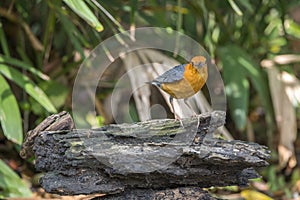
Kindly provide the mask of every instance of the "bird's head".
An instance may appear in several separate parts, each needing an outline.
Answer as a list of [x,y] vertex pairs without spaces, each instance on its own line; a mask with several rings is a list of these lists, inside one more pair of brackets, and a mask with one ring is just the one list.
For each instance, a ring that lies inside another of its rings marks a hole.
[[196,56],[191,59],[191,63],[194,67],[199,68],[201,68],[207,66],[206,59],[205,57],[201,56]]

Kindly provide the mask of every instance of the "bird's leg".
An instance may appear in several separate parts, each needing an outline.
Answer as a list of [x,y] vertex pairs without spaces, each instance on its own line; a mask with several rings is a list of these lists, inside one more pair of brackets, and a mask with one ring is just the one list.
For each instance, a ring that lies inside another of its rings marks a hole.
[[169,101],[171,105],[172,109],[175,119],[180,119],[180,117],[176,114],[173,102],[173,98],[174,97],[170,96]]
[[184,99],[184,102],[193,113],[193,116],[197,116],[197,114],[191,106],[187,101],[187,99]]
[[175,120],[179,120],[182,127],[184,127],[182,122],[180,116],[176,114],[173,102],[173,98],[174,97],[170,96],[169,101],[171,105],[175,119]]

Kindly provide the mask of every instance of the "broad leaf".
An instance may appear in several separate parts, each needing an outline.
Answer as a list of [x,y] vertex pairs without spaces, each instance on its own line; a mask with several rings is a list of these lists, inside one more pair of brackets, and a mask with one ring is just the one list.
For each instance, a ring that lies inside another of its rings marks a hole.
[[65,3],[76,13],[89,24],[93,27],[99,32],[100,32],[103,30],[103,26],[102,25],[97,18],[89,8],[83,0],[64,0]]
[[223,75],[226,88],[226,92],[228,99],[228,104],[231,115],[236,125],[239,130],[243,130],[246,126],[249,100],[249,83],[243,68],[237,61],[236,54],[230,54],[230,48],[225,47],[220,49],[219,55],[223,64]]
[[[219,49],[219,55],[223,64],[224,76],[224,81],[228,83],[235,82],[239,84],[239,90],[242,89],[241,93],[246,94],[243,89],[247,85],[246,80],[250,79],[261,100],[261,102],[264,107],[266,111],[266,118],[268,125],[272,125],[272,118],[271,120],[273,114],[272,103],[269,91],[267,86],[268,84],[266,74],[264,71],[259,68],[258,64],[255,63],[249,54],[239,47],[234,45],[229,45]],[[241,106],[229,104],[230,109],[236,110],[236,109]],[[229,101],[233,100],[233,94],[228,94]],[[245,101],[245,97],[238,100]],[[242,127],[238,126],[242,124],[235,124],[240,128]],[[248,105],[248,101],[243,103]],[[237,104],[242,105],[242,101]],[[238,119],[235,119],[235,123],[240,123],[236,121]],[[248,108],[246,111],[248,112]]]
[[32,196],[32,194],[28,187],[29,186],[26,186],[19,176],[12,170],[1,160],[0,161],[0,189],[1,187],[0,194],[0,198],[13,197],[28,197]]
[[49,80],[49,77],[41,72],[32,66],[28,64],[17,59],[6,56],[0,54],[0,63],[4,63],[12,65],[29,71],[33,74],[38,76],[39,77],[44,80]]
[[82,44],[84,45],[85,42],[83,37],[77,29],[75,25],[63,14],[59,13],[61,14],[58,15],[60,20],[63,25],[63,27],[67,34],[69,38],[69,39],[73,45],[75,49],[79,52],[82,58],[85,58],[84,51],[83,53],[83,48]]
[[14,95],[11,90],[8,84],[2,75],[0,73],[0,120],[3,132],[7,139],[8,139],[20,145],[21,144],[23,140],[23,136],[22,125],[21,117],[18,105]]
[[3,31],[3,26],[0,20],[0,42],[2,49],[4,53],[4,54],[9,56],[10,54],[8,45],[4,30]]
[[0,64],[0,73],[1,73],[6,77],[16,83],[19,87],[23,88],[26,92],[38,102],[49,112],[53,113],[57,112],[55,108],[43,91],[37,86],[26,76],[13,68],[3,64]]
[[[40,83],[39,86],[45,93],[56,108],[58,109],[64,105],[68,94],[69,92],[68,88],[61,84],[61,83],[51,80],[49,81]],[[29,99],[29,101],[31,105],[31,110],[37,115],[43,115],[43,109],[42,111],[41,106],[39,103],[32,99]]]

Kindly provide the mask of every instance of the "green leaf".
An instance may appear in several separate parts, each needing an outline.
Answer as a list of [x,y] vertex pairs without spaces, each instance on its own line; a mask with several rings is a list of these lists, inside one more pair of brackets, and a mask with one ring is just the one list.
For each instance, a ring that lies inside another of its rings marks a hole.
[[273,115],[274,117],[272,103],[270,92],[268,86],[268,80],[267,75],[259,66],[249,54],[242,49],[238,47],[234,46],[230,47],[236,52],[239,52],[238,63],[242,66],[243,66],[246,71],[247,75],[251,81],[252,84],[259,96],[263,107],[264,107],[266,114],[266,120],[269,130],[273,129],[274,124]]
[[31,191],[29,189],[18,175],[12,170],[1,160],[0,161],[0,189],[1,187],[0,194],[0,198],[13,197],[31,197],[32,195]]
[[0,63],[4,63],[12,65],[29,71],[33,74],[38,76],[39,77],[44,80],[49,80],[49,77],[41,72],[32,66],[28,64],[17,59],[6,56],[0,54]]
[[289,19],[287,19],[285,24],[288,24],[284,26],[286,26],[286,29],[287,33],[297,38],[300,38],[300,26],[299,24],[294,22],[293,20]]
[[[61,108],[65,103],[67,96],[69,92],[68,88],[61,84],[61,83],[51,80],[46,82],[41,82],[38,86],[42,89],[53,104],[57,109]],[[31,98],[29,98],[29,100],[31,107],[31,111],[35,114],[41,116],[44,114],[43,110],[41,106],[38,102]]]
[[0,20],[0,41],[2,49],[5,55],[9,56],[10,54],[8,46],[7,41],[5,34],[3,30],[3,26]]
[[[257,92],[266,111],[266,119],[269,126],[272,126],[272,118],[273,114],[272,103],[268,87],[267,77],[264,71],[258,67],[260,66],[254,62],[250,55],[241,48],[237,46],[233,45],[229,45],[219,49],[219,55],[223,64],[224,72],[224,79],[225,83],[231,81],[236,83],[236,79],[240,79],[239,84],[245,84],[245,79],[250,79],[252,84]],[[229,101],[230,101],[231,95],[228,95]],[[232,69],[238,70],[233,72]],[[230,104],[230,102],[228,107],[232,107]],[[238,86],[241,87],[243,86]]]
[[130,23],[131,25],[135,24],[135,18],[138,6],[138,1],[136,0],[130,0],[130,9],[131,7],[130,12]]
[[18,54],[23,62],[30,64],[28,65],[33,65],[32,61],[27,54],[29,52],[24,52],[27,50],[25,50],[19,46],[16,48],[16,50],[18,53]]
[[[246,126],[248,109],[249,103],[249,83],[246,77],[237,75],[237,77],[233,79],[229,77],[230,81],[225,81],[226,87],[226,93],[228,94],[229,98],[228,102],[231,113],[231,115],[236,125],[239,130],[244,130]],[[229,79],[225,78],[223,79],[227,80]]]
[[243,0],[238,2],[246,8],[252,13],[254,12],[254,10],[251,3],[250,4],[249,0]]
[[235,0],[228,0],[228,1],[230,4],[232,8],[236,13],[237,15],[242,16],[243,14],[239,7],[237,5],[234,1]]
[[98,20],[97,18],[89,8],[83,0],[63,0],[69,7],[83,19],[90,25],[95,28],[98,32],[101,32],[103,30],[103,26],[102,25]]
[[2,75],[0,73],[0,86],[1,84],[0,91],[0,120],[3,132],[7,139],[8,139],[19,145],[21,144],[23,140],[22,125],[21,117],[18,105],[14,95],[13,94],[8,84]]
[[244,130],[246,125],[249,102],[249,83],[246,76],[245,72],[242,66],[238,62],[236,58],[236,54],[232,53],[229,47],[224,47],[219,50],[219,55],[223,64],[223,75],[226,88],[226,92],[228,99],[228,104],[232,119],[235,123],[236,127],[240,130]]
[[40,87],[47,95],[56,108],[59,108],[64,105],[69,92],[68,88],[60,83],[52,80],[47,82],[41,82],[43,83],[39,84]]
[[81,36],[80,36],[79,32],[73,23],[69,21],[69,20],[64,14],[60,13],[59,14],[59,20],[60,18],[62,25],[63,23],[63,27],[67,34],[71,42],[74,46],[74,47],[80,54],[82,58],[85,58],[84,52],[80,40],[79,40]]
[[3,64],[0,64],[0,73],[1,73],[6,77],[11,80],[15,82],[18,86],[22,88],[32,97],[44,107],[48,112],[52,112],[53,113],[57,112],[55,108],[43,91],[30,80],[29,78],[13,68]]

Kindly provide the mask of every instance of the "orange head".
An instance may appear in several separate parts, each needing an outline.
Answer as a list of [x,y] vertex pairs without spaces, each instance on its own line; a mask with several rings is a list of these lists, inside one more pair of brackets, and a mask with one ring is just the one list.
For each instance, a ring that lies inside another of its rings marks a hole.
[[208,65],[206,63],[206,58],[202,56],[196,56],[192,58],[190,62],[191,62],[192,66],[197,68],[199,69]]

